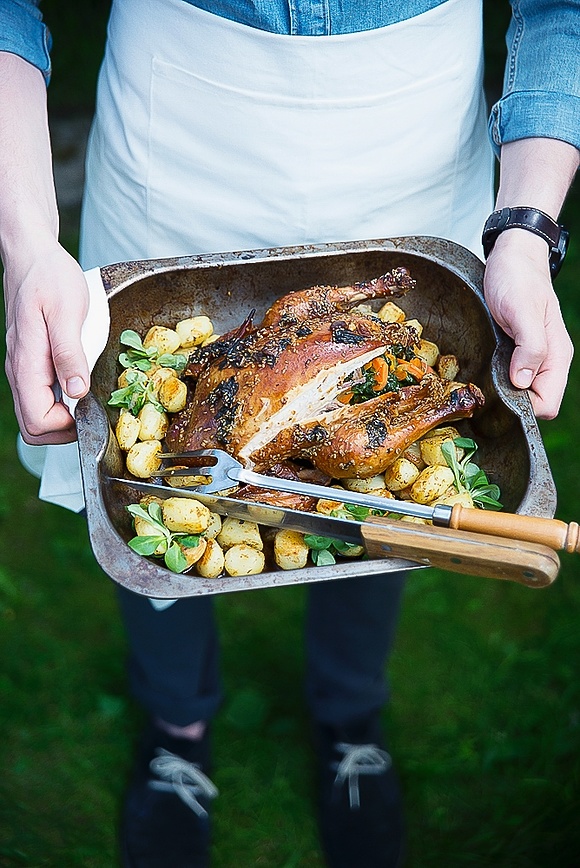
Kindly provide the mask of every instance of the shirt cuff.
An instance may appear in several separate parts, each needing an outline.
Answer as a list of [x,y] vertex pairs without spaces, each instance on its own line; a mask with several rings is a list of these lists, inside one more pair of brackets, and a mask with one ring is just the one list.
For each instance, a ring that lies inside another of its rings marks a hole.
[[499,157],[501,145],[505,143],[526,138],[551,138],[564,141],[580,149],[580,96],[540,91],[522,91],[511,93],[499,100],[492,108],[489,121],[489,134],[495,154]]
[[9,0],[2,6],[2,26],[0,30],[0,51],[5,51],[19,56],[30,63],[41,71],[47,84],[50,80],[51,70],[50,52],[52,44],[51,36],[47,26],[43,23],[41,14],[35,3],[24,0]]

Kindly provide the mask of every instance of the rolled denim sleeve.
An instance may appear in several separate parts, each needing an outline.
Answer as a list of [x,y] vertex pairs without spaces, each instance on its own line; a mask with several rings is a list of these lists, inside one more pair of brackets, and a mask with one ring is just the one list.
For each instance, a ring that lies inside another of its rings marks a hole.
[[39,8],[40,0],[0,0],[0,51],[5,51],[18,55],[39,69],[43,74],[48,85],[51,72],[51,62],[50,58],[51,38],[49,30],[43,22],[41,13]]
[[543,137],[560,139],[580,148],[580,0],[511,0],[512,18],[506,37],[508,50],[502,98],[492,107],[489,123],[489,131],[494,150],[498,155],[501,144],[529,137]]

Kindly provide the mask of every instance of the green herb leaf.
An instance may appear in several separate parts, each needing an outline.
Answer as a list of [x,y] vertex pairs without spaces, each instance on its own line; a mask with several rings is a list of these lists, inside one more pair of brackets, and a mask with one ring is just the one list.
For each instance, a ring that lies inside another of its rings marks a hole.
[[157,358],[157,362],[160,366],[174,369],[178,373],[184,370],[187,364],[188,358],[187,356],[180,354],[171,354],[167,353],[161,355]]
[[332,565],[336,563],[336,561],[332,553],[327,549],[321,550],[316,550],[312,552],[312,556],[315,563],[318,566]]
[[344,504],[345,509],[355,520],[359,521],[363,521],[373,512],[370,508],[354,504]]
[[474,452],[477,450],[477,445],[473,439],[461,437],[456,437],[453,441],[456,446]]
[[164,525],[163,518],[162,509],[159,503],[153,501],[148,504],[147,511],[150,517],[156,522],[160,524]]
[[160,545],[166,544],[166,539],[162,536],[147,535],[149,536],[137,536],[128,541],[129,547],[139,555],[148,556],[153,555]]
[[127,329],[121,333],[119,340],[122,345],[132,347],[132,348],[146,352],[139,334],[133,330]]
[[152,518],[148,512],[143,509],[144,508],[137,504],[129,504],[126,508],[129,513],[134,516],[138,516],[148,522],[151,523]]
[[333,543],[333,539],[321,536],[308,534],[304,536],[304,541],[309,548],[315,551],[328,550]]
[[196,535],[186,534],[183,535],[179,534],[174,535],[179,538],[179,544],[187,548],[196,548],[199,544],[200,534]]
[[177,542],[173,541],[165,553],[164,559],[165,563],[169,570],[175,573],[182,573],[187,567],[187,560],[180,547]]

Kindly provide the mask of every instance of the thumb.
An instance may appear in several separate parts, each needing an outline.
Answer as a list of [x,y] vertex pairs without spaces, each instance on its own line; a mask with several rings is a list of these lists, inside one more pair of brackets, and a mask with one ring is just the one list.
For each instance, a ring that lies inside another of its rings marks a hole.
[[531,386],[538,372],[543,365],[547,355],[547,346],[545,333],[543,329],[538,329],[536,323],[525,321],[518,324],[518,328],[514,332],[515,347],[510,364],[510,379],[516,388],[527,389]]

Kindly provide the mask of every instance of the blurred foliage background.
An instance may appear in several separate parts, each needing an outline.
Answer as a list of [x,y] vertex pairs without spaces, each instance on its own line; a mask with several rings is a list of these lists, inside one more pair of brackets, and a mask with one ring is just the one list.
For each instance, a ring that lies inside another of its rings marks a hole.
[[[580,863],[580,687],[577,661],[580,654],[578,558],[563,555],[561,575],[551,588],[537,591],[492,581],[430,571],[415,572],[408,582],[404,610],[390,667],[393,701],[385,716],[390,742],[405,788],[409,830],[409,868],[488,868],[572,868]],[[142,715],[128,697],[124,671],[125,642],[117,615],[114,586],[93,561],[83,518],[36,500],[37,484],[19,465],[14,446],[17,431],[8,385],[0,378],[0,435],[0,765],[0,865],[105,868],[117,865],[116,820]],[[316,868],[322,866],[315,830],[312,761],[302,694],[302,642],[303,588],[283,588],[225,596],[216,601],[222,629],[226,703],[215,725],[216,781],[222,794],[215,804],[215,867],[226,868],[241,864],[271,868]],[[48,100],[54,116],[86,116],[92,108],[109,4],[106,0],[44,0],[43,11],[52,29],[54,69]],[[560,417],[541,426],[559,493],[558,517],[578,520],[579,455],[577,426],[580,371],[576,360]],[[577,188],[570,196],[563,217],[572,235],[568,261],[556,283],[568,327],[577,346],[580,340],[580,201]],[[508,6],[503,0],[485,0],[487,89],[492,100],[500,91]],[[62,239],[74,254],[77,240],[74,223]]]

